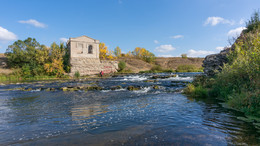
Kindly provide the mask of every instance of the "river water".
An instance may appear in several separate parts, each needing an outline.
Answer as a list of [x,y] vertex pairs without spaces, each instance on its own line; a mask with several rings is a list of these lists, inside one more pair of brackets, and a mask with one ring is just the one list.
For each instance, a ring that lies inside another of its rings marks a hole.
[[[96,79],[85,81],[62,81],[42,82],[2,85],[0,87],[0,145],[259,145],[260,132],[251,124],[238,120],[236,116],[243,116],[243,114],[232,110],[226,109],[221,106],[221,102],[213,99],[201,100],[196,100],[183,95],[181,92],[187,82],[191,82],[195,73],[180,73],[176,77],[172,77],[163,79],[152,79],[153,74],[145,74],[122,76],[105,79]],[[94,84],[104,88],[101,90],[85,91],[81,90],[75,91],[65,91],[59,90],[60,87],[69,86],[93,85]],[[142,88],[140,90],[130,91],[126,89],[129,85]],[[54,87],[56,91],[41,91],[40,88]],[[32,91],[13,90],[20,88],[32,88]],[[122,89],[111,90],[112,86],[120,85]],[[159,89],[154,89],[153,85],[158,85]],[[160,74],[160,76],[168,75],[170,74]]]

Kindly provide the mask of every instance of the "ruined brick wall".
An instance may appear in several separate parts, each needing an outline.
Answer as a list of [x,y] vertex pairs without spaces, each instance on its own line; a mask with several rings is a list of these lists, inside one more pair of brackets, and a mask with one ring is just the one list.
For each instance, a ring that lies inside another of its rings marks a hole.
[[70,61],[71,66],[71,70],[70,75],[72,76],[78,71],[82,77],[82,75],[83,75],[100,74],[98,73],[102,70],[105,73],[112,73],[117,72],[118,66],[118,62],[116,61],[110,61],[104,60],[100,61],[100,59],[96,58],[71,58]]

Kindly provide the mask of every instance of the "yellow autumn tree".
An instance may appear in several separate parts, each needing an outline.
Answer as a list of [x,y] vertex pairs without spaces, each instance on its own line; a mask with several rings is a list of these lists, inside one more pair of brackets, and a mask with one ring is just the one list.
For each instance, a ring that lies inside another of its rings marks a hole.
[[100,54],[99,55],[100,59],[105,59],[114,60],[116,57],[113,56],[113,51],[109,51],[106,45],[104,44],[106,43],[100,43],[99,46]]
[[134,51],[132,53],[134,57],[138,58],[150,63],[151,61],[152,63],[155,59],[155,55],[144,48],[138,47],[136,47]]
[[129,58],[133,57],[133,54],[130,50],[129,52],[124,55]]
[[60,77],[65,73],[64,69],[63,60],[63,55],[64,51],[63,44],[60,45],[60,46],[55,43],[52,43],[50,50],[51,50],[50,61],[49,63],[44,64],[44,68],[49,75],[55,75],[56,77]]
[[106,59],[106,57],[108,52],[107,45],[106,47],[105,43],[100,43],[99,46],[100,53],[99,54],[100,59]]

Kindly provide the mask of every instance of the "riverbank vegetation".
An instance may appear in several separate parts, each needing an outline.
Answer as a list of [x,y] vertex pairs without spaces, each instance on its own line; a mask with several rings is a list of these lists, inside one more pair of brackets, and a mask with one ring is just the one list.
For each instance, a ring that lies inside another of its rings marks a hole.
[[45,76],[54,76],[58,78],[63,77],[65,72],[69,72],[69,60],[68,52],[66,46],[62,43],[59,45],[55,44],[57,43],[52,43],[50,48],[43,45],[36,41],[36,39],[32,38],[28,38],[24,41],[20,40],[16,41],[11,45],[9,45],[7,50],[5,54],[8,60],[8,66],[15,69],[15,72],[11,74],[14,75],[18,77],[26,78]]
[[247,115],[253,116],[260,117],[260,25],[259,12],[256,12],[252,17],[250,21],[247,23],[246,28],[241,34],[232,47],[233,51],[228,55],[229,62],[223,66],[222,71],[218,73],[213,77],[199,76],[183,91],[187,94],[196,97],[214,97],[225,101],[229,107],[239,110],[243,112]]

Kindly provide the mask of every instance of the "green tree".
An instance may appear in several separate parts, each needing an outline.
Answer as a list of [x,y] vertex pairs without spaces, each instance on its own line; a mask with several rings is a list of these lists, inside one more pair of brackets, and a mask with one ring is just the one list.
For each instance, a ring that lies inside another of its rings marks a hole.
[[[44,70],[43,68],[44,62],[48,60],[49,58],[48,53],[49,55],[49,51],[47,47],[43,45],[39,45],[41,44],[35,40],[37,39],[31,38],[30,37],[23,41],[21,40],[16,41],[11,45],[8,46],[8,48],[5,53],[7,57],[8,61],[8,65],[13,68],[21,68],[22,70],[22,75],[27,76],[27,78],[30,74],[32,76],[44,74]],[[29,69],[30,73],[27,73]]]
[[259,11],[255,11],[251,17],[251,18],[246,24],[246,28],[248,28],[244,31],[247,32],[255,31],[260,29],[260,24]]
[[187,54],[181,54],[181,57],[185,59],[187,59]]
[[121,49],[117,46],[114,51],[114,55],[117,57],[121,57]]

